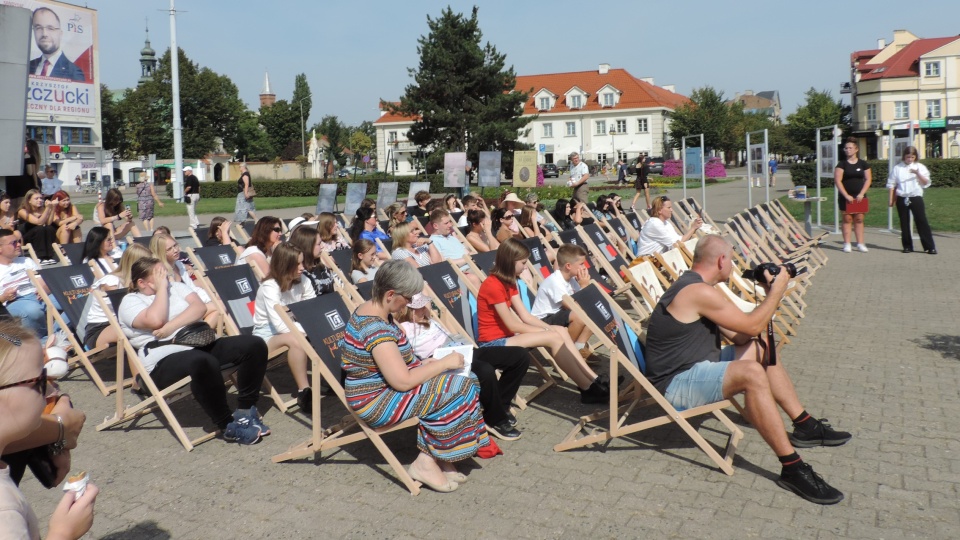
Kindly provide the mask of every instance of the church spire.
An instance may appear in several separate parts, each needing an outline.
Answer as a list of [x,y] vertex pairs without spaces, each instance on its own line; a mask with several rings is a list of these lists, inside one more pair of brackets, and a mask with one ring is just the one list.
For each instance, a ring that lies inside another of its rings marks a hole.
[[264,86],[260,94],[260,103],[261,107],[268,107],[273,105],[276,101],[276,95],[272,91],[270,87],[269,76],[268,72],[265,72]]
[[151,80],[155,71],[156,71],[158,62],[155,51],[151,46],[149,38],[149,27],[145,18],[145,27],[146,35],[144,48],[141,51],[140,64],[141,62],[141,77],[138,82],[139,85]]

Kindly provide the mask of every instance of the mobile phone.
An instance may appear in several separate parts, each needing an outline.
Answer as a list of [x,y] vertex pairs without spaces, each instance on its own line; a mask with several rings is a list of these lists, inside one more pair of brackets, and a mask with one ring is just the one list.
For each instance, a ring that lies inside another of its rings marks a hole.
[[125,208],[127,211],[131,211],[131,209],[130,205],[125,205]]

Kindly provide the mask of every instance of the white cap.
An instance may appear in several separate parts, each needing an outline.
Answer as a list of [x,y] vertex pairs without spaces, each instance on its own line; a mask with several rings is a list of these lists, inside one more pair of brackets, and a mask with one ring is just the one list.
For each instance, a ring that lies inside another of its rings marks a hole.
[[313,226],[315,227],[318,223],[318,221],[308,221],[303,218],[298,216],[294,218],[289,222],[288,227],[288,232],[292,233],[297,227],[302,225],[307,226]]
[[188,165],[189,166],[185,166],[183,169],[184,172],[188,171],[192,171],[192,167]]

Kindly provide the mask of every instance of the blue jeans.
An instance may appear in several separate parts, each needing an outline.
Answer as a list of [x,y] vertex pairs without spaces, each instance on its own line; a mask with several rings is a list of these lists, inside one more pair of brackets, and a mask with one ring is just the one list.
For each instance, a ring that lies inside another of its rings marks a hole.
[[723,400],[722,389],[726,369],[734,358],[735,348],[731,346],[725,346],[721,351],[720,362],[705,360],[696,364],[691,368],[675,376],[668,386],[663,396],[679,411],[685,410]]
[[46,306],[36,295],[28,295],[26,296],[19,296],[5,306],[8,312],[13,316],[19,318],[24,326],[32,330],[42,342],[47,337]]

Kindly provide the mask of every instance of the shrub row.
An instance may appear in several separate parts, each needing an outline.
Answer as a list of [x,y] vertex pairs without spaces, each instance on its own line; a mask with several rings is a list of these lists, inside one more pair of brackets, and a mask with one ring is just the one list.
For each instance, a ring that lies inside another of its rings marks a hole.
[[[299,197],[316,196],[320,183],[335,183],[339,185],[338,192],[342,194],[346,192],[346,184],[354,182],[352,177],[346,178],[332,178],[325,181],[316,179],[296,180],[275,180],[257,179],[252,182],[258,197]],[[443,174],[415,177],[399,176],[395,179],[391,176],[379,174],[370,174],[357,177],[356,182],[367,182],[367,192],[375,194],[379,191],[379,182],[398,182],[398,194],[405,195],[409,190],[410,182],[418,181],[422,182],[430,181],[430,193],[441,193],[454,192],[454,189],[443,187]],[[237,184],[234,180],[226,182],[200,182],[200,194],[202,198],[236,198],[237,192]],[[172,197],[173,193],[171,184],[166,184],[166,195]]]
[[[930,171],[934,187],[960,187],[960,159],[926,159],[920,160]],[[790,170],[794,185],[802,185],[810,188],[816,186],[816,162],[792,164]],[[868,160],[871,167],[874,187],[885,185],[889,172],[888,162],[884,160]],[[821,185],[832,183],[832,179],[823,178]]]

